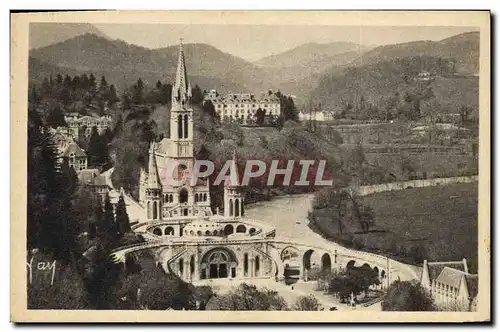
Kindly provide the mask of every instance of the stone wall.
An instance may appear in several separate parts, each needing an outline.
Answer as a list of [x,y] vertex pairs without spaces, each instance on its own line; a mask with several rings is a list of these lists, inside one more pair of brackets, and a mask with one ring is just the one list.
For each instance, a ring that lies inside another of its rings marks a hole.
[[375,185],[364,186],[360,186],[356,191],[360,196],[364,196],[369,195],[374,193],[407,189],[410,188],[417,188],[428,187],[432,186],[453,184],[460,183],[473,183],[478,181],[478,176],[464,176],[462,177],[436,178],[432,179],[420,180],[413,180],[398,182],[394,182]]

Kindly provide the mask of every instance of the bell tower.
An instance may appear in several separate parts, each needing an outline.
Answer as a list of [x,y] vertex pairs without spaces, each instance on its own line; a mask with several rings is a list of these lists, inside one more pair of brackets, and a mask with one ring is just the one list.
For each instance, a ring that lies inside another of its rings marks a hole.
[[148,170],[149,174],[147,180],[147,184],[145,196],[146,196],[147,219],[151,221],[158,220],[162,220],[162,188],[158,174],[155,153],[155,144],[153,141],[150,146],[149,155]]
[[244,200],[242,192],[238,170],[237,158],[236,157],[236,152],[233,152],[233,156],[231,166],[231,174],[232,172],[231,180],[227,181],[227,179],[224,184],[224,217],[242,217],[244,214]]
[[170,119],[170,137],[174,145],[172,158],[193,158],[193,110],[191,106],[191,101],[192,95],[190,83],[188,82],[182,40],[181,38],[175,81],[172,91],[172,103]]

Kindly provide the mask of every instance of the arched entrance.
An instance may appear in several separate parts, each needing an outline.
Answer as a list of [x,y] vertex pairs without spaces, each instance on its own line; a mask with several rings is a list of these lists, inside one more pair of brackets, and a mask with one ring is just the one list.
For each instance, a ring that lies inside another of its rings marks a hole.
[[233,226],[229,224],[224,227],[224,233],[226,236],[234,233],[234,228]]
[[186,188],[182,188],[179,193],[179,202],[182,203],[186,203],[188,200],[188,192]]
[[346,268],[348,269],[353,267],[355,266],[355,262],[354,260],[350,260],[347,264]]
[[331,270],[331,259],[329,254],[327,253],[325,253],[321,258],[321,264],[322,272],[325,273],[329,273]]
[[236,232],[239,233],[246,233],[246,227],[243,225],[238,225],[236,229]]
[[165,232],[165,235],[173,236],[174,235],[174,231],[173,227],[170,226],[166,228],[164,234]]
[[303,258],[302,266],[303,270],[303,278],[306,282],[307,280],[307,275],[312,266],[311,261],[311,257],[314,252],[314,250],[313,249],[309,249],[304,253]]
[[206,279],[229,278],[227,277],[235,278],[236,276],[237,261],[236,257],[234,253],[228,249],[224,248],[217,248],[212,250],[205,254],[202,260],[201,267],[201,279]]
[[162,234],[162,232],[160,228],[156,228],[153,230],[153,234],[159,236],[163,235]]

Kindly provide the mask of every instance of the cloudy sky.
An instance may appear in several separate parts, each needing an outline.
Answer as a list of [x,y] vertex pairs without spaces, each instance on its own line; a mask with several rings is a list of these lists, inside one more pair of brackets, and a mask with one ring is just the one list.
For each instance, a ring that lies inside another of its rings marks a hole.
[[113,39],[121,39],[129,43],[151,48],[163,47],[178,44],[179,38],[183,38],[185,43],[205,43],[210,44],[223,51],[250,61],[258,60],[263,57],[282,52],[305,43],[329,43],[339,41],[349,41],[365,45],[379,45],[399,43],[418,40],[440,40],[460,33],[478,30],[471,27],[421,27],[411,27],[335,26],[288,26],[250,25],[189,25],[147,24],[94,24],[100,30]]

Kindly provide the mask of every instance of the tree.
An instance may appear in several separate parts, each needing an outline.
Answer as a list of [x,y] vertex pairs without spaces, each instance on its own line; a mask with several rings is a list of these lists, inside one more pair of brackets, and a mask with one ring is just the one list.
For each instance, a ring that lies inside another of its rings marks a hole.
[[144,101],[144,84],[141,78],[139,78],[136,83],[132,88],[132,103],[137,104],[142,104]]
[[49,113],[46,120],[47,124],[48,125],[54,128],[66,126],[66,123],[63,112],[59,106],[55,106]]
[[89,165],[91,166],[95,166],[99,164],[99,156],[100,152],[99,150],[102,146],[99,134],[98,135],[97,127],[93,126],[91,130],[91,133],[89,141],[87,155],[88,153]]
[[204,98],[203,93],[200,87],[196,84],[194,88],[192,88],[192,98],[191,100],[193,104],[201,106]]
[[118,202],[116,208],[116,223],[118,228],[118,232],[120,236],[122,236],[126,233],[131,231],[129,223],[129,218],[126,209],[126,205],[124,199],[123,194],[120,194]]
[[321,304],[317,299],[317,298],[312,295],[307,295],[309,296],[300,296],[292,307],[291,310],[298,311],[318,311],[322,309],[322,305]]
[[392,283],[389,288],[381,304],[383,311],[434,311],[436,308],[434,301],[430,293],[417,281],[401,281],[397,280]]
[[100,83],[99,90],[103,92],[106,92],[108,88],[108,84],[104,75],[103,77],[102,75]]
[[256,115],[256,123],[258,126],[262,126],[264,124],[266,112],[263,108],[262,110],[260,107],[256,110],[255,117]]
[[103,242],[106,249],[113,247],[117,243],[118,237],[118,231],[116,225],[113,207],[110,201],[109,193],[106,193],[104,204],[103,214],[99,224],[97,226],[99,236]]
[[275,291],[264,288],[260,290],[254,285],[250,285],[245,283],[239,285],[237,289],[229,292],[229,293],[213,297],[207,304],[207,310],[231,310],[235,311],[250,310],[287,310],[287,305],[283,298]]
[[470,117],[472,113],[472,107],[464,105],[462,105],[459,109],[460,120],[460,124],[461,126],[465,126],[470,121]]

